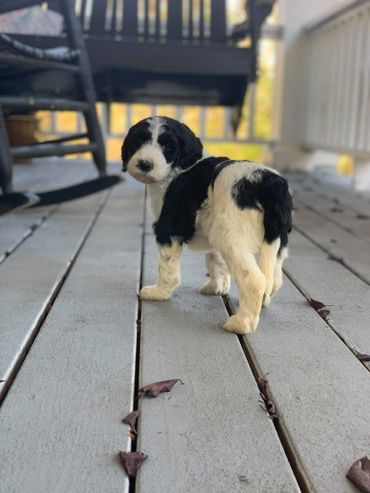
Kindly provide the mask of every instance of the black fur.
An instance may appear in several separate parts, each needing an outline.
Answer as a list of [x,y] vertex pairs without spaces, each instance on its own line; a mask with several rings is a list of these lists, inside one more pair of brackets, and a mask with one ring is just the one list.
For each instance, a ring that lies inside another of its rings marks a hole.
[[[167,162],[172,163],[172,167],[177,167],[185,169],[191,166],[202,157],[203,150],[203,146],[199,138],[198,139],[191,129],[184,124],[168,117],[161,117],[165,131],[159,135],[158,142],[162,149]],[[127,172],[127,165],[129,160],[137,151],[141,147],[151,140],[151,134],[148,119],[144,119],[131,127],[123,143],[121,151],[122,165],[122,170]]]
[[264,238],[267,243],[271,243],[280,237],[281,241],[280,252],[282,248],[287,246],[288,240],[288,235],[292,228],[292,199],[288,187],[287,181],[282,177],[267,170],[257,170],[252,174],[258,174],[259,178],[254,182],[244,178],[240,180],[233,186],[232,193],[233,198],[240,209],[251,208],[261,210],[261,205],[264,212],[264,224],[265,234]]
[[148,123],[142,120],[130,128],[121,148],[122,171],[127,172],[127,165],[130,159],[135,153],[141,147],[147,142],[151,140],[151,134]]
[[159,219],[153,226],[157,242],[162,245],[166,244],[171,245],[171,237],[178,237],[181,242],[188,242],[193,236],[195,232],[195,220],[197,211],[200,209],[207,196],[208,187],[213,183],[215,174],[219,164],[228,159],[224,157],[211,157],[201,161],[185,172],[179,174],[170,184],[166,192],[162,209]]

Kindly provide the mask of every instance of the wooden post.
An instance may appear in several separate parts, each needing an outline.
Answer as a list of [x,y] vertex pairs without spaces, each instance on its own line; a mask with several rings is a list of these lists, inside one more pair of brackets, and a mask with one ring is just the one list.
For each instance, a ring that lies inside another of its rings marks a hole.
[[7,133],[5,126],[5,122],[3,116],[2,108],[0,106],[0,187],[4,193],[12,192],[12,161],[9,150],[9,143]]
[[355,189],[360,190],[370,190],[370,157],[364,158],[357,157],[354,161],[354,175],[353,184]]
[[82,31],[80,25],[75,16],[73,5],[71,0],[61,0],[61,6],[65,21],[67,35],[73,48],[79,50],[78,60],[81,71],[79,75],[80,89],[84,97],[83,99],[88,103],[89,109],[84,112],[85,119],[90,141],[97,144],[97,148],[93,153],[95,163],[100,175],[104,176],[106,173],[106,160],[104,140],[102,135],[95,105],[96,101],[95,91],[92,79],[90,66],[84,42],[82,36]]

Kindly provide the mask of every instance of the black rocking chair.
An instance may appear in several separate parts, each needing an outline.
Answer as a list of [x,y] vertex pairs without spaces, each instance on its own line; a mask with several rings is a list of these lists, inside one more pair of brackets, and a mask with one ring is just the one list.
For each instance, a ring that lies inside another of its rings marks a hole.
[[[74,3],[70,0],[55,0],[49,3],[49,7],[60,12],[64,16],[65,36],[60,44],[64,46],[62,50],[49,52],[36,47],[33,36],[27,36],[27,43],[12,35],[0,34],[0,187],[4,193],[0,197],[0,214],[16,208],[31,205],[42,205],[69,200],[103,189],[119,181],[118,177],[106,176],[106,163],[104,143],[96,111],[96,98],[88,58],[79,23],[74,13]],[[93,156],[100,178],[65,189],[40,194],[12,193],[12,159],[17,158],[56,156],[83,152],[91,152]],[[34,144],[10,147],[4,121],[4,115],[16,113],[25,113],[36,110],[61,111],[65,110],[83,113],[87,129],[86,133]],[[41,4],[41,0],[0,0],[0,14],[21,8]],[[73,143],[76,139],[87,139],[87,143]]]
[[[83,30],[98,100],[104,102],[133,102],[233,106],[233,127],[235,131],[240,120],[242,104],[249,83],[255,81],[257,73],[257,46],[263,22],[271,12],[275,0],[246,0],[246,20],[237,25],[229,33],[227,27],[227,0],[169,0],[165,2],[154,0],[155,9],[151,11],[149,0],[140,3],[139,0],[80,0],[76,5]],[[39,37],[37,41],[38,46],[45,48],[61,45],[59,38]],[[236,42],[249,37],[249,47],[239,47]],[[140,12],[140,5],[144,5],[144,11]],[[206,11],[209,4],[210,12]]]

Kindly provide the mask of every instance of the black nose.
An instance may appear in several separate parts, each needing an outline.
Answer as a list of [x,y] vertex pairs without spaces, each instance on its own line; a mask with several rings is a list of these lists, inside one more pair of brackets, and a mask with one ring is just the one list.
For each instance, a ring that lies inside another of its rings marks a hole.
[[151,171],[149,170],[153,169],[153,164],[149,161],[144,160],[140,160],[138,163],[138,166],[141,171],[146,172]]

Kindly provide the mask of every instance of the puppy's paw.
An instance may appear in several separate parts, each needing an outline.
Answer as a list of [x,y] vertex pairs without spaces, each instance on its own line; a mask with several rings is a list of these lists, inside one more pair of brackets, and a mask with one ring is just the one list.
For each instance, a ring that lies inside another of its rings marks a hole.
[[224,329],[227,331],[242,335],[253,332],[256,330],[259,321],[259,317],[255,318],[242,318],[236,315],[232,315],[227,321],[224,326]]
[[147,286],[142,288],[139,294],[139,295],[142,300],[146,300],[159,301],[168,300],[171,296],[171,294],[156,285],[151,285],[153,286]]
[[199,289],[200,293],[206,295],[222,295],[227,294],[228,291],[225,290],[223,285],[217,284],[216,285],[213,281],[209,280]]

